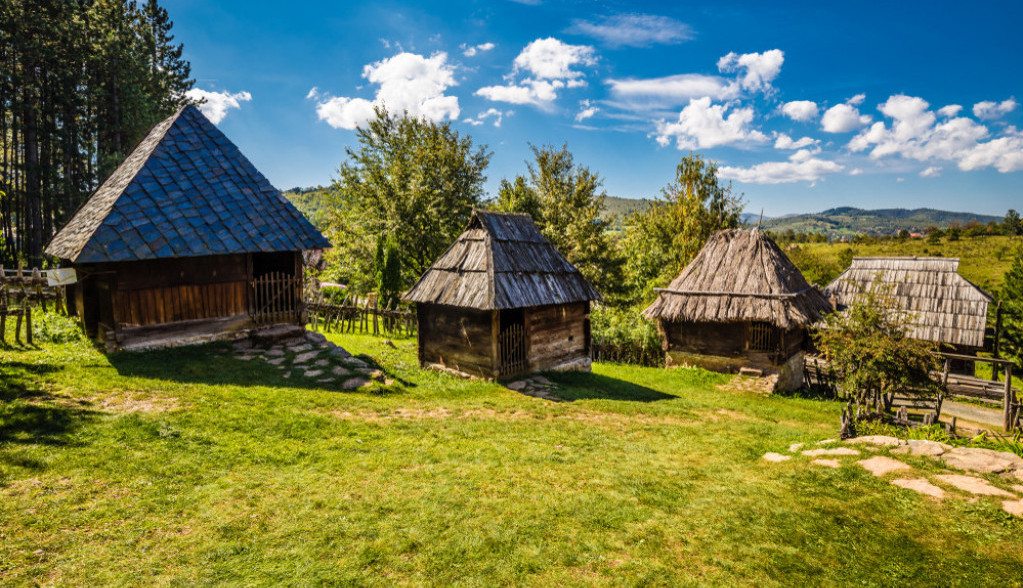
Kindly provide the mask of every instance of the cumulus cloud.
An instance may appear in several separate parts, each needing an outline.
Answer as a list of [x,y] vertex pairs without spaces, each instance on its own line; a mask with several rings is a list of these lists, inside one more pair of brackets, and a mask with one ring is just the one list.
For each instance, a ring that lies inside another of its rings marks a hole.
[[251,101],[252,97],[250,93],[246,91],[235,93],[224,91],[220,92],[208,91],[193,88],[184,93],[188,98],[196,102],[203,102],[197,106],[203,114],[214,124],[219,124],[226,116],[231,109],[239,109],[242,102]]
[[779,133],[776,138],[774,145],[774,148],[783,150],[800,149],[818,144],[818,140],[807,137],[803,137],[797,140],[793,140],[790,136],[784,133]]
[[942,168],[937,166],[930,166],[919,173],[920,177],[937,177],[941,175]]
[[950,104],[938,109],[938,114],[944,117],[953,117],[957,116],[963,107],[957,104]]
[[728,144],[762,142],[769,140],[762,132],[748,128],[754,116],[752,108],[732,108],[730,113],[726,114],[730,107],[724,104],[713,104],[708,96],[692,100],[680,113],[677,122],[661,121],[657,123],[656,139],[661,146],[668,146],[674,138],[679,149],[709,148]]
[[576,122],[581,122],[594,116],[599,110],[598,108],[592,105],[590,100],[582,100],[580,103],[580,111],[575,118]]
[[973,112],[976,117],[983,120],[992,120],[1000,118],[1017,107],[1018,103],[1012,97],[999,103],[991,101],[983,101],[978,103],[973,106]]
[[[590,66],[596,63],[593,47],[567,44],[553,38],[535,40],[525,47],[513,62],[513,70],[508,84],[482,87],[475,94],[491,100],[519,104],[531,104],[546,108],[557,99],[559,89],[581,87],[586,85],[583,72],[578,69],[579,66]],[[517,76],[523,73],[527,74],[520,81],[514,81]]]
[[802,122],[806,122],[816,118],[818,115],[818,106],[815,102],[807,100],[799,100],[785,103],[781,108],[782,113],[786,116],[795,121]]
[[794,152],[786,161],[765,162],[744,168],[740,167],[725,166],[720,168],[719,172],[722,177],[745,183],[770,184],[792,183],[803,181],[814,183],[829,175],[844,170],[843,166],[832,161],[816,158],[811,151],[805,149]]
[[463,120],[463,122],[476,126],[483,125],[488,118],[493,118],[493,127],[500,127],[505,113],[495,108],[490,108],[487,110],[480,113],[474,118],[468,118]]
[[470,46],[464,44],[460,45],[463,50],[463,55],[467,57],[472,57],[481,52],[486,52],[492,50],[496,45],[490,41],[486,43]]
[[693,35],[692,29],[686,24],[668,17],[644,14],[622,14],[602,18],[597,21],[575,20],[567,32],[595,37],[611,47],[646,47],[658,44],[667,45],[678,44],[691,39]]
[[454,77],[454,66],[447,63],[447,54],[442,52],[435,54],[428,58],[421,55],[404,52],[394,56],[365,66],[362,75],[370,82],[379,86],[375,98],[371,101],[363,98],[341,97],[331,97],[313,89],[307,97],[318,100],[317,115],[334,128],[354,129],[372,119],[374,115],[374,106],[381,106],[392,112],[406,112],[437,122],[445,119],[456,120],[460,113],[458,97],[443,94],[446,89],[457,84]]
[[761,91],[769,94],[773,89],[771,83],[779,74],[784,61],[784,53],[778,48],[760,53],[751,53],[739,55],[732,51],[719,59],[717,63],[718,69],[723,72],[740,72],[739,83],[743,89],[749,91]]
[[960,169],[966,171],[992,167],[1003,173],[1023,170],[1023,133],[1010,126],[999,137],[985,141],[992,134],[987,127],[971,119],[963,117],[952,117],[939,121],[935,113],[929,110],[929,104],[921,98],[904,95],[892,95],[878,108],[892,123],[877,122],[862,131],[851,140],[848,146],[853,152],[868,151],[872,159],[896,156],[924,162],[954,161]]
[[865,95],[858,94],[843,104],[836,105],[828,109],[821,118],[821,127],[825,132],[834,133],[841,133],[850,132],[870,123],[872,119],[870,115],[861,114],[857,107],[865,99]]
[[681,74],[657,78],[643,79],[609,79],[607,83],[613,96],[624,107],[632,109],[655,108],[663,108],[687,104],[691,99],[707,97],[717,100],[727,100],[736,97],[739,91],[738,84],[720,77],[695,74]]

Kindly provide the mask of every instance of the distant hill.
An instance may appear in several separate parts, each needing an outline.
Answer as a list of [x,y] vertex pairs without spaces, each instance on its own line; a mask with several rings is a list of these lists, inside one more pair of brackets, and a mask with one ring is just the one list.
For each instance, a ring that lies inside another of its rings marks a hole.
[[762,223],[763,228],[779,233],[792,229],[796,233],[824,233],[830,236],[850,236],[858,234],[893,234],[903,229],[918,233],[930,225],[943,228],[956,224],[963,225],[974,220],[984,225],[991,221],[1000,222],[1002,218],[993,216],[962,212],[954,212],[923,208],[917,209],[889,209],[867,210],[851,207],[840,207],[813,214],[805,214],[766,219]]

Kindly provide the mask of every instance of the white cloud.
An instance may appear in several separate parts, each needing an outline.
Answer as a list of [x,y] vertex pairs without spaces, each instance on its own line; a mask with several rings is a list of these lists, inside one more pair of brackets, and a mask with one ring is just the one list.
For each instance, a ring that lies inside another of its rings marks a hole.
[[850,132],[870,123],[872,117],[868,115],[861,115],[856,106],[862,103],[865,98],[865,94],[858,94],[843,104],[836,105],[828,109],[821,118],[821,127],[825,132],[834,133],[841,133]]
[[990,129],[971,119],[963,117],[947,118],[939,122],[935,113],[929,110],[929,104],[921,98],[895,94],[877,108],[893,121],[889,124],[876,122],[853,138],[848,145],[852,151],[870,151],[870,158],[877,159],[894,156],[925,162],[954,161],[960,169],[965,171],[993,167],[1002,173],[1023,170],[1023,134],[1014,127],[1007,127],[1001,137],[982,142],[990,136]]
[[589,100],[581,100],[580,105],[581,111],[575,117],[576,122],[581,122],[594,116],[599,110],[598,108],[593,106]]
[[762,132],[747,128],[753,118],[753,108],[732,108],[731,113],[724,115],[730,106],[722,104],[712,104],[710,97],[694,99],[680,112],[678,122],[661,121],[657,123],[656,137],[659,144],[666,146],[674,139],[679,149],[709,148],[722,145],[739,143],[763,142],[769,140]]
[[404,53],[364,66],[363,77],[370,82],[379,86],[374,100],[344,97],[330,97],[311,90],[307,97],[318,99],[317,112],[319,118],[335,128],[354,129],[374,117],[373,106],[381,106],[392,112],[399,113],[406,111],[413,116],[420,116],[436,122],[446,119],[455,120],[461,114],[457,97],[443,94],[446,89],[457,84],[454,77],[454,66],[447,64],[447,53],[439,52],[428,58],[418,54]]
[[[514,61],[512,73],[507,84],[482,87],[474,93],[490,100],[519,104],[532,104],[547,109],[558,96],[558,90],[565,88],[576,88],[586,86],[583,72],[576,70],[576,66],[594,65],[593,47],[566,44],[556,39],[549,38],[535,40],[525,47]],[[515,76],[524,70],[532,74],[519,81],[514,81]]]
[[794,121],[805,122],[815,119],[818,115],[818,106],[815,102],[806,100],[801,100],[797,101],[791,101],[784,104],[781,109],[782,113]]
[[610,79],[606,82],[616,99],[623,101],[623,106],[636,109],[649,107],[662,108],[687,104],[691,99],[707,97],[717,100],[727,100],[737,96],[739,89],[737,84],[718,76],[709,76],[697,74],[681,74],[666,77],[646,79]]
[[992,120],[1000,118],[1017,107],[1018,103],[1012,97],[999,103],[991,101],[983,101],[978,103],[973,106],[973,112],[976,117],[983,120]]
[[793,153],[787,161],[764,162],[747,168],[724,166],[719,169],[721,176],[745,183],[769,184],[792,183],[802,181],[814,183],[828,175],[842,171],[844,167],[834,162],[817,158],[808,150],[803,149]]
[[464,44],[460,45],[463,50],[463,55],[467,57],[472,57],[481,52],[486,52],[492,50],[496,45],[490,41],[486,43],[470,46]]
[[608,45],[614,47],[645,47],[657,44],[669,45],[676,44],[692,39],[693,35],[692,29],[686,24],[668,17],[644,14],[622,14],[603,18],[596,22],[581,20],[576,20],[567,32],[587,35],[601,40]]
[[818,140],[807,137],[803,137],[797,140],[793,140],[790,136],[784,133],[781,133],[777,135],[774,145],[775,149],[791,150],[792,149],[800,149],[818,144]]
[[227,116],[229,109],[237,109],[241,107],[241,102],[251,101],[252,97],[250,93],[246,91],[235,93],[224,91],[220,92],[208,91],[193,88],[184,93],[189,99],[197,102],[205,101],[197,107],[212,123],[218,124]]
[[529,71],[535,78],[544,79],[573,79],[583,76],[583,73],[573,68],[578,65],[589,66],[595,64],[594,50],[591,46],[567,44],[554,38],[537,39],[528,44],[513,62],[515,71]]
[[942,168],[937,166],[930,166],[919,173],[920,177],[928,177],[926,178],[935,177],[939,177],[941,174]]
[[494,118],[493,125],[495,127],[500,127],[503,119],[504,113],[496,108],[490,108],[487,110],[480,113],[474,118],[468,118],[462,121],[475,126],[481,126],[488,118]]
[[860,168],[855,168],[851,170],[850,169],[849,175],[852,176],[856,176],[861,175],[865,172]]
[[937,110],[938,114],[944,117],[953,117],[957,116],[963,107],[957,104],[949,104]]
[[745,71],[740,75],[739,82],[742,88],[749,91],[761,91],[769,94],[773,89],[771,83],[780,72],[784,59],[784,53],[779,48],[760,53],[751,53],[740,55],[732,52],[720,58],[717,64],[720,71],[725,72]]

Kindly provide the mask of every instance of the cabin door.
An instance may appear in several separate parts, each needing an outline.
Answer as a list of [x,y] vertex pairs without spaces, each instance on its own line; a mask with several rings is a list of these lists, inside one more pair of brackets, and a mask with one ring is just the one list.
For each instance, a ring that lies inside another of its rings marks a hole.
[[527,358],[527,344],[526,340],[523,309],[500,310],[498,342],[499,360],[498,373],[500,377],[514,375],[526,371],[528,367]]
[[294,323],[299,322],[301,310],[302,276],[296,269],[296,254],[292,252],[276,252],[272,253],[252,253],[252,278],[250,282],[250,315],[257,324]]

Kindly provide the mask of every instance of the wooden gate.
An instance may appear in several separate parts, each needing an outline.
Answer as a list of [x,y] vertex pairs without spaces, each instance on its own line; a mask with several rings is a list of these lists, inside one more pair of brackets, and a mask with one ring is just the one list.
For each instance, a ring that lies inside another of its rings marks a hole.
[[256,324],[296,323],[300,321],[301,309],[301,277],[281,272],[276,272],[251,280],[251,316]]
[[524,333],[524,324],[511,324],[499,333],[498,341],[499,361],[498,372],[499,376],[512,375],[525,371],[527,367],[526,354],[526,345]]

